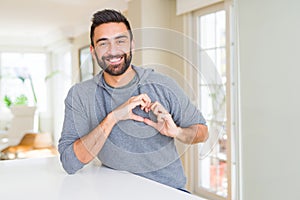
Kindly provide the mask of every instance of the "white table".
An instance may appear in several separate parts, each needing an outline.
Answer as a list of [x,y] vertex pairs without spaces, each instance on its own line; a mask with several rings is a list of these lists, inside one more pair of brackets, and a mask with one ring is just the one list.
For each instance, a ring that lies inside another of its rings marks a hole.
[[63,170],[59,161],[58,157],[50,157],[46,158],[41,158],[18,160],[0,161],[0,199],[6,200],[20,200],[24,199],[39,200],[80,200],[92,200],[96,199],[103,200],[149,200],[167,200],[171,199],[178,200],[202,200],[201,198],[158,183],[123,171],[118,171],[107,168],[94,163],[88,165],[73,175],[69,175]]

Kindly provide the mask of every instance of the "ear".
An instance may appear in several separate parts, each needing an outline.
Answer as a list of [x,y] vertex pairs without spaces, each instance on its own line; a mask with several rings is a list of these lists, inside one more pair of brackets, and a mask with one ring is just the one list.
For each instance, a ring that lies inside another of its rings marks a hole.
[[133,54],[135,51],[135,43],[134,38],[131,42],[131,48]]
[[90,46],[90,52],[92,56],[93,59],[95,59],[95,50],[93,46],[91,44]]

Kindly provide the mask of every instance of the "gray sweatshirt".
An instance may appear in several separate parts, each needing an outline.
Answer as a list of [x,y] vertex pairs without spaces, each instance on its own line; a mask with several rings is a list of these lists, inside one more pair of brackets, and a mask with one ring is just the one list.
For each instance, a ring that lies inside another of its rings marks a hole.
[[[61,161],[64,168],[69,174],[73,174],[85,165],[78,160],[74,153],[73,144],[77,139],[82,137],[87,134],[97,126],[106,116],[110,112],[133,96],[145,93],[149,96],[152,102],[159,101],[172,116],[177,126],[184,127],[188,127],[195,124],[204,124],[206,123],[201,113],[190,101],[183,91],[174,80],[150,69],[132,66],[137,73],[136,77],[126,86],[119,88],[112,88],[104,82],[102,71],[92,79],[74,85],[70,90],[65,100],[65,115],[62,133],[58,145]],[[127,171],[176,188],[182,188],[186,185],[186,180],[180,158],[174,143],[174,139],[161,134],[155,129],[141,122],[130,120],[125,120],[117,123],[113,128],[98,156],[103,165],[114,169]],[[136,114],[149,119],[156,120],[155,116],[152,112],[146,113],[138,107],[132,110]]]

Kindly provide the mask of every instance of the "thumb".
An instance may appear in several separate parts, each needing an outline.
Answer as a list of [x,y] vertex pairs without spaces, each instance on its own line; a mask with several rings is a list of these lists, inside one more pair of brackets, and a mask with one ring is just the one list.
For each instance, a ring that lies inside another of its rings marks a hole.
[[144,118],[144,123],[155,128],[157,127],[157,123],[156,123],[151,120],[147,118]]
[[131,119],[136,121],[143,122],[144,122],[144,118],[138,115],[132,114],[131,117]]

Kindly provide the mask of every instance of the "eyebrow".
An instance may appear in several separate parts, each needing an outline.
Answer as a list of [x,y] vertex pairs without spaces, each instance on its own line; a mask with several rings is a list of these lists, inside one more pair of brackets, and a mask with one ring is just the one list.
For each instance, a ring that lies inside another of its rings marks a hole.
[[116,37],[113,39],[117,39],[128,38],[128,36],[126,35],[121,35]]
[[[113,39],[117,40],[116,39],[128,38],[128,36],[126,35],[121,35],[114,37]],[[96,44],[101,41],[106,41],[110,39],[108,38],[104,38],[106,37],[102,38],[98,38],[100,39],[96,40]]]

